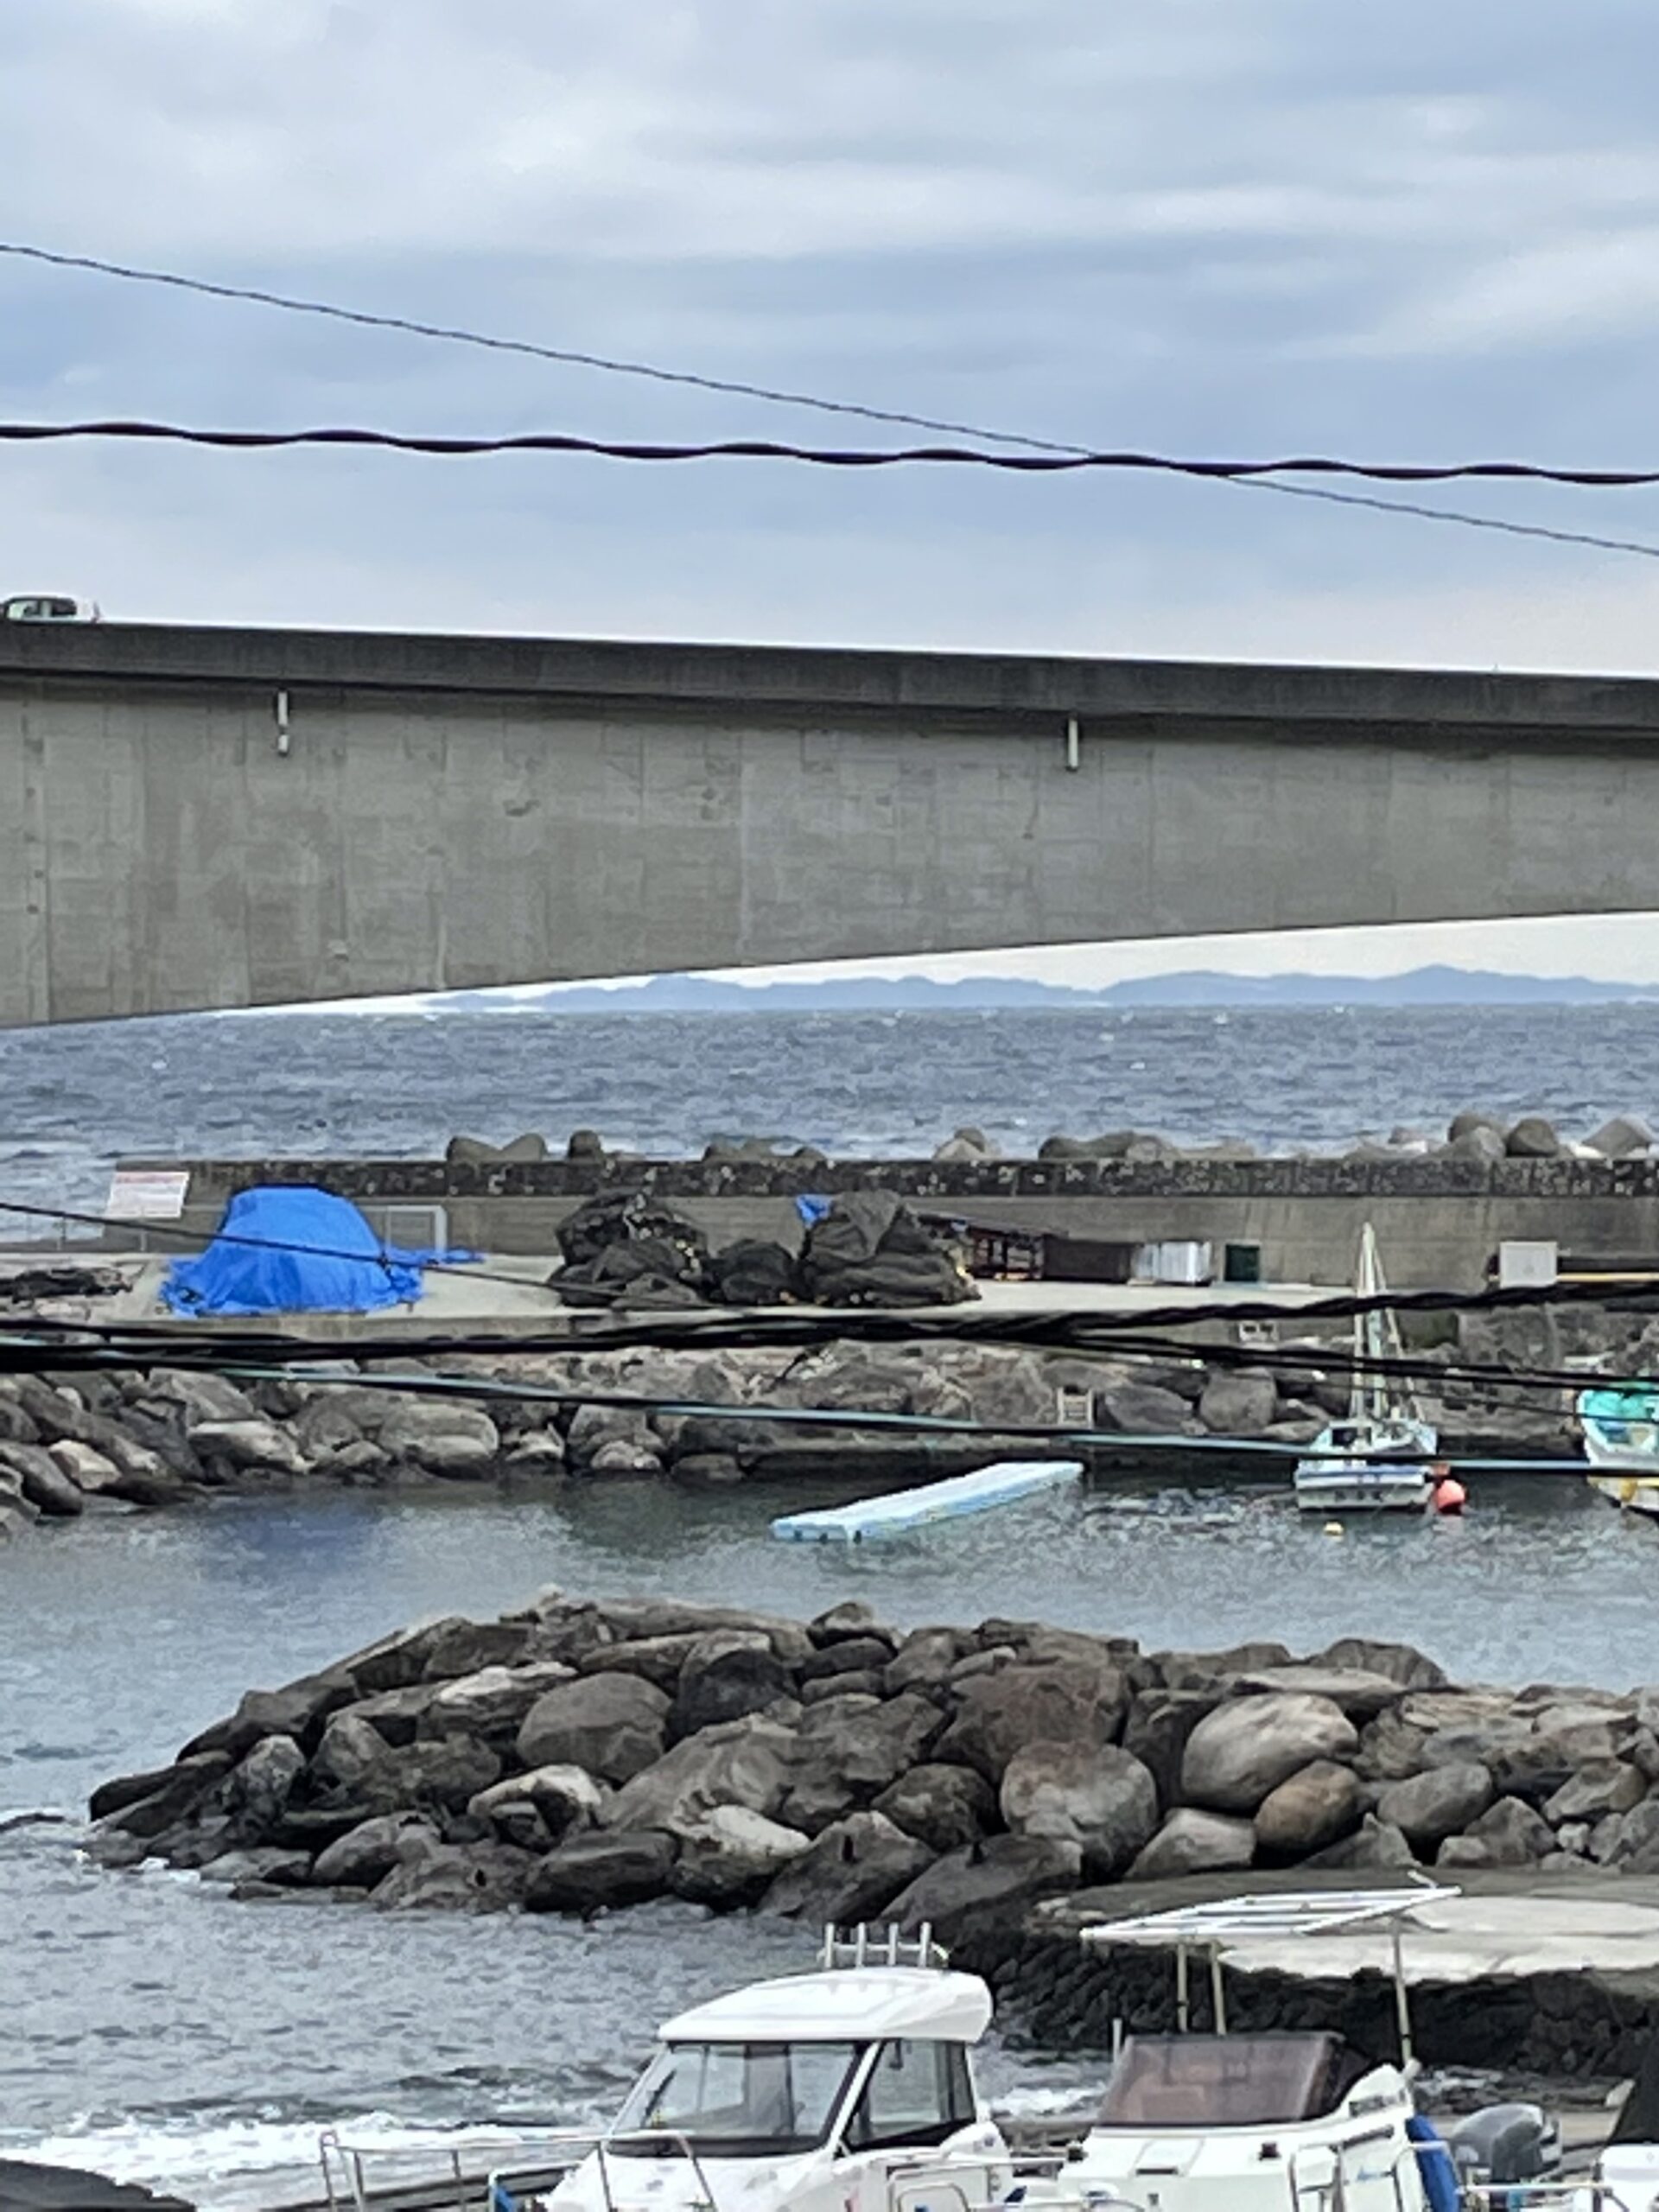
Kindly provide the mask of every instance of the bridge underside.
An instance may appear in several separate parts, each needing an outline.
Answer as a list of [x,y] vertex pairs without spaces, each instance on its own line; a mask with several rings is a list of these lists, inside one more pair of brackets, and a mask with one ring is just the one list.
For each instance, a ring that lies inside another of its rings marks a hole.
[[696,968],[1171,935],[1659,907],[1659,684],[1447,674],[107,627],[0,638],[0,1022],[37,1022]]

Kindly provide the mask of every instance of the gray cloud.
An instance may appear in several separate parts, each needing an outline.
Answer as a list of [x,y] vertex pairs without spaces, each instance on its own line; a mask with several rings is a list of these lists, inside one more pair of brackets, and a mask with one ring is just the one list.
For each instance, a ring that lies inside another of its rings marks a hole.
[[[1317,447],[1453,457],[1493,448],[1601,461],[1649,454],[1651,327],[1659,318],[1659,130],[1649,112],[1659,26],[1645,0],[1507,0],[1502,16],[1406,0],[1383,12],[1297,0],[57,0],[10,23],[0,110],[12,234],[86,251],[1057,436],[1216,451]],[[1649,661],[1653,583],[1638,565],[1205,486],[855,480],[721,467],[642,474],[597,465],[60,450],[0,454],[0,559],[10,588],[60,581],[134,615],[507,626],[1404,659]],[[868,427],[0,264],[0,407],[16,416],[145,411],[220,422],[353,420],[410,427],[880,437]],[[1659,541],[1659,498],[1484,492],[1458,504]]]

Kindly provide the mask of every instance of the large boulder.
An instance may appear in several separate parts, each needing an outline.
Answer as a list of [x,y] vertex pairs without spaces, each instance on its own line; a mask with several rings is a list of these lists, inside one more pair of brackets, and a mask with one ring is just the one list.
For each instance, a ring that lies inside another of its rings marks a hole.
[[1550,1796],[1542,1808],[1545,1817],[1556,1827],[1571,1821],[1596,1821],[1606,1815],[1627,1813],[1646,1799],[1648,1779],[1634,1764],[1611,1758],[1589,1761]]
[[1326,1847],[1357,1826],[1363,1809],[1362,1788],[1351,1769],[1323,1759],[1311,1763],[1274,1789],[1257,1808],[1254,1823],[1260,1851],[1271,1857],[1297,1859]]
[[1118,1736],[1128,1700],[1123,1673],[1111,1666],[1074,1662],[1040,1665],[1018,1663],[972,1677],[961,1685],[957,1713],[933,1751],[937,1758],[970,1765],[998,1785],[1009,1761],[1022,1747],[1040,1740],[1090,1746],[1111,1742]]
[[885,1701],[868,1694],[849,1693],[810,1705],[800,1719],[787,1793],[779,1816],[811,1834],[899,1778],[924,1759],[944,1724],[944,1715],[928,1699],[910,1693]]
[[679,1835],[697,1827],[718,1808],[736,1806],[798,1826],[789,1818],[785,1799],[796,1745],[792,1732],[775,1723],[753,1717],[715,1726],[685,1739],[622,1786],[602,1814],[606,1827],[618,1831],[652,1829]]
[[279,1825],[306,1765],[305,1754],[292,1738],[279,1734],[264,1738],[252,1748],[227,1778],[225,1785],[226,1801],[245,1831],[256,1840],[267,1836]]
[[200,1422],[191,1430],[189,1441],[202,1458],[225,1460],[233,1470],[261,1474],[276,1473],[295,1478],[307,1471],[308,1459],[287,1429],[275,1421],[258,1417]]
[[529,1880],[523,1900],[526,1910],[585,1913],[651,1901],[669,1892],[678,1848],[673,1838],[658,1832],[595,1832],[575,1836],[546,1854]]
[[1445,1688],[1447,1680],[1442,1669],[1414,1647],[1404,1643],[1357,1637],[1339,1638],[1309,1660],[1308,1664],[1323,1668],[1351,1670],[1387,1677],[1410,1691]]
[[1278,1391],[1272,1375],[1262,1371],[1220,1370],[1208,1376],[1198,1405],[1198,1416],[1205,1429],[1214,1434],[1247,1437],[1257,1436],[1277,1419]]
[[984,1777],[970,1768],[926,1761],[903,1774],[874,1800],[872,1809],[884,1815],[909,1835],[941,1854],[976,1841],[995,1825],[998,1809],[996,1794]]
[[874,1809],[853,1813],[822,1830],[778,1875],[761,1901],[761,1910],[817,1925],[852,1925],[884,1919],[890,1902],[919,1876],[933,1859],[930,1847]]
[[1257,1846],[1254,1823],[1185,1806],[1169,1813],[1160,1829],[1137,1857],[1124,1878],[1129,1880],[1155,1880],[1192,1873],[1239,1870],[1252,1865]]
[[884,1686],[890,1695],[906,1689],[935,1690],[944,1688],[955,1665],[968,1654],[971,1645],[965,1631],[953,1627],[931,1626],[914,1630],[904,1638],[885,1671]]
[[405,1812],[371,1817],[327,1845],[312,1864],[310,1880],[315,1885],[373,1888],[398,1864],[404,1846],[416,1840],[436,1842],[438,1834],[429,1819],[420,1815]]
[[407,1840],[397,1863],[371,1892],[370,1902],[379,1910],[439,1909],[474,1912],[501,1910],[522,1902],[538,1861],[531,1854],[498,1844],[448,1845],[412,1837]]
[[92,1793],[89,1808],[93,1819],[138,1836],[157,1836],[202,1802],[230,1770],[232,1760],[224,1751],[209,1751],[182,1758],[169,1767],[137,1772],[107,1782]]
[[1086,1745],[1039,1742],[1015,1754],[1003,1772],[999,1801],[1003,1820],[1012,1834],[1062,1840],[1080,1847],[1086,1878],[1109,1880],[1128,1865],[1150,1840],[1159,1823],[1157,1786],[1148,1769],[1131,1753],[1112,1745]]
[[1128,1381],[1108,1388],[1096,1395],[1094,1420],[1097,1427],[1134,1435],[1202,1434],[1202,1425],[1194,1420],[1192,1408],[1178,1394],[1154,1383]]
[[500,1777],[502,1760],[484,1743],[470,1737],[454,1736],[396,1749],[388,1747],[382,1758],[359,1775],[341,1793],[346,1802],[364,1816],[415,1808],[440,1814],[459,1812]]
[[1304,1864],[1309,1869],[1366,1871],[1407,1871],[1416,1864],[1415,1854],[1401,1829],[1370,1813],[1364,1815],[1357,1831],[1310,1857]]
[[810,1847],[807,1835],[742,1807],[722,1806],[713,1810],[682,1833],[680,1853],[671,1878],[674,1893],[694,1902],[727,1907],[757,1901],[780,1872]]
[[695,1639],[683,1660],[671,1716],[671,1729],[677,1736],[690,1735],[704,1727],[762,1711],[793,1688],[793,1677],[764,1632],[755,1630],[725,1629],[709,1631]]
[[1363,1724],[1401,1702],[1405,1694],[1403,1687],[1390,1676],[1357,1669],[1333,1669],[1310,1662],[1249,1670],[1238,1676],[1238,1686],[1246,1691],[1294,1692],[1327,1699],[1356,1723]]
[[597,1825],[607,1802],[607,1792],[594,1777],[578,1766],[567,1764],[545,1766],[508,1777],[475,1796],[466,1808],[472,1817],[496,1821],[508,1807],[529,1806],[537,1814],[543,1833],[554,1840]]
[[482,1409],[450,1399],[414,1398],[399,1402],[382,1426],[377,1441],[392,1461],[410,1463],[436,1475],[461,1478],[482,1476],[493,1468],[501,1451],[499,1434],[493,1420]]
[[663,1754],[671,1707],[670,1698],[653,1684],[632,1673],[609,1672],[580,1677],[545,1692],[529,1710],[517,1734],[517,1756],[525,1767],[574,1764],[612,1783],[623,1783],[655,1764]]
[[75,1517],[85,1512],[86,1492],[47,1447],[23,1442],[0,1442],[0,1468],[16,1475],[22,1497],[41,1515],[49,1517]]
[[992,1837],[944,1856],[899,1893],[887,1908],[887,1916],[909,1931],[925,1924],[935,1929],[947,1943],[980,1917],[990,1917],[1004,1927],[1038,1900],[1076,1888],[1082,1876],[1083,1855],[1077,1844],[1049,1838],[1004,1835]]
[[1135,1697],[1123,1727],[1122,1745],[1146,1766],[1154,1777],[1160,1805],[1166,1809],[1179,1801],[1181,1769],[1188,1740],[1199,1721],[1223,1702],[1223,1690],[1217,1687],[1204,1688],[1147,1688]]
[[1376,1811],[1381,1820],[1399,1828],[1419,1854],[1429,1854],[1448,1836],[1464,1831],[1491,1805],[1496,1792],[1489,1769],[1476,1762],[1461,1762],[1430,1769],[1389,1784],[1376,1796]]
[[1486,1855],[1485,1863],[1499,1866],[1525,1866],[1532,1865],[1555,1848],[1555,1838],[1548,1825],[1533,1808],[1516,1797],[1500,1797],[1466,1828],[1465,1836],[1481,1845]]
[[513,1738],[533,1707],[549,1692],[572,1679],[572,1670],[560,1662],[543,1661],[516,1667],[493,1664],[435,1685],[422,1720],[422,1732],[439,1736],[459,1733],[481,1736],[494,1742]]
[[1315,1760],[1341,1758],[1357,1751],[1358,1733],[1339,1707],[1327,1698],[1295,1692],[1248,1695],[1221,1705],[1198,1724],[1187,1742],[1182,1766],[1181,1796],[1192,1805],[1230,1814],[1252,1815],[1278,1784]]

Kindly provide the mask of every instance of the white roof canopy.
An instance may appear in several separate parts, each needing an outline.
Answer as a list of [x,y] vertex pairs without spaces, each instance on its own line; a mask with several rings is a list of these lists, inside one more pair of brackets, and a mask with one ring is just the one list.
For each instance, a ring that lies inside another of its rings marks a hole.
[[1327,1934],[1361,1925],[1407,1920],[1421,1907],[1459,1896],[1456,1887],[1424,1883],[1388,1890],[1285,1892],[1239,1896],[1091,1925],[1083,1931],[1082,1941],[1091,1945],[1118,1943],[1224,1948],[1237,1943]]
[[729,1993],[672,2018],[660,2031],[663,2041],[671,2043],[871,2041],[903,2037],[975,2043],[984,2034],[991,2018],[991,1998],[984,1982],[969,1974],[918,1967],[867,1967],[825,1971],[779,1979]]

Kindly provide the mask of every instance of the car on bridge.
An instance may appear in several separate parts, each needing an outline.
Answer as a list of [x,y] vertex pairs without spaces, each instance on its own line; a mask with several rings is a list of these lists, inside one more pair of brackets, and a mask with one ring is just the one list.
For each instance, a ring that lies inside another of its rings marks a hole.
[[101,620],[100,609],[95,602],[60,595],[39,594],[20,594],[0,601],[0,620],[20,622],[96,622]]

